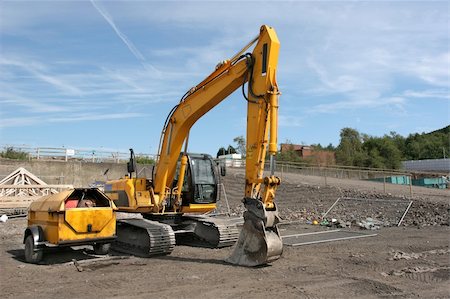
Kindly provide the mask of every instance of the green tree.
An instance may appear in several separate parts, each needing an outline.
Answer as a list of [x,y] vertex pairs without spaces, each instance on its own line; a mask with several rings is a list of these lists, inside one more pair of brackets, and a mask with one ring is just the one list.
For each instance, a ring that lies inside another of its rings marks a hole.
[[245,139],[242,135],[234,138],[233,141],[234,142],[237,144],[237,150],[244,158],[246,155],[246,143]]
[[327,147],[324,149],[330,151],[335,151],[336,149],[333,145],[332,143],[329,143]]
[[343,128],[340,133],[340,143],[336,149],[336,160],[338,164],[352,166],[364,166],[367,155],[362,146],[363,137],[356,129],[348,128]]
[[396,169],[400,168],[402,159],[402,153],[397,146],[396,141],[390,136],[386,135],[383,137],[367,137],[363,144],[363,148],[367,154],[367,158],[364,166],[368,167],[379,168]]
[[356,166],[362,166],[380,168],[396,169],[400,167],[403,160],[438,159],[450,156],[450,126],[428,133],[420,133],[410,134],[406,139],[394,131],[382,137],[375,137],[359,133],[356,129],[346,128],[342,129],[340,135],[341,138],[340,143],[336,149],[336,159],[338,164]]
[[285,151],[281,152],[278,152],[276,156],[276,160],[278,161],[295,162],[301,162],[303,161],[301,157],[294,151]]
[[383,159],[380,154],[377,148],[374,148],[370,150],[368,154],[368,158],[365,166],[375,168],[385,168]]
[[420,134],[416,133],[408,136],[405,141],[404,153],[405,159],[409,160],[432,159],[438,159],[449,156],[450,148],[450,126],[428,133],[424,133]]
[[401,151],[402,155],[404,155],[406,147],[406,139],[402,136],[394,131],[389,132],[389,136],[395,144],[397,148]]
[[405,152],[404,152],[406,160],[417,160],[421,159],[421,149],[420,138],[421,140],[420,134],[415,133],[417,134],[411,134],[406,138],[405,143]]

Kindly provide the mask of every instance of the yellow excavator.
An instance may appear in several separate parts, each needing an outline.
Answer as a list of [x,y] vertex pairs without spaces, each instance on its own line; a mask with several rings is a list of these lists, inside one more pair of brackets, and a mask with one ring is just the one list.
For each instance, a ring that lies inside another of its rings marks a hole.
[[[280,183],[280,179],[274,175],[274,156],[277,152],[278,99],[279,93],[276,76],[280,44],[275,31],[272,27],[264,25],[260,28],[260,34],[229,60],[222,61],[209,76],[186,93],[168,115],[162,130],[157,160],[151,178],[132,176],[136,171],[134,156],[132,149],[128,170],[129,174],[122,179],[109,181],[105,184],[105,192],[113,200],[119,211],[131,213],[141,213],[144,218],[133,218],[117,220],[117,239],[114,246],[117,250],[142,256],[170,254],[176,244],[182,244],[213,247],[236,246],[226,261],[233,264],[247,266],[256,266],[265,264],[280,257],[282,253],[283,247],[277,225],[279,218],[275,201],[275,193]],[[247,104],[247,126],[245,167],[244,222],[240,235],[236,225],[226,219],[205,215],[215,209],[218,192],[218,180],[219,176],[215,162],[209,155],[188,153],[189,131],[196,121],[240,87]],[[270,157],[270,175],[264,178],[264,169],[267,151]],[[246,51],[254,46],[251,54]],[[246,82],[248,91],[244,92]]]

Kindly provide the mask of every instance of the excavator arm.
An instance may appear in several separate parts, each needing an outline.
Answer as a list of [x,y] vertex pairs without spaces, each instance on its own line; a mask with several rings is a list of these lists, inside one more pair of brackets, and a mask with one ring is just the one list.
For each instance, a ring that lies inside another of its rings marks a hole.
[[[168,117],[162,132],[162,142],[159,151],[159,158],[154,178],[154,186],[155,193],[159,195],[162,201],[166,198],[170,190],[168,186],[172,186],[173,181],[179,157],[183,144],[187,145],[189,132],[194,123],[243,84],[247,70],[246,60],[243,59],[235,61],[226,61],[222,64],[207,78],[201,83],[190,90],[174,108]],[[180,175],[178,182],[183,182],[184,171],[180,168]],[[182,167],[188,163],[183,156],[181,163]],[[179,187],[177,190],[182,191]]]
[[[273,156],[277,153],[278,98],[279,92],[276,80],[276,74],[279,50],[279,41],[273,28],[262,25],[259,36],[231,59],[223,62],[217,66],[215,71],[199,84],[186,93],[179,103],[173,108],[166,121],[163,128],[159,151],[159,158],[154,179],[154,192],[159,195],[160,205],[167,200],[169,194],[175,195],[170,204],[175,212],[181,208],[181,192],[187,161],[186,155],[189,132],[194,123],[238,88],[248,82],[248,95],[243,94],[247,101],[247,141],[245,195],[243,202],[247,210],[244,214],[244,225],[237,243],[232,255],[227,259],[230,263],[249,266],[264,264],[269,260],[278,258],[282,252],[282,242],[276,225],[279,221],[278,214],[274,201],[276,189],[280,183],[280,179],[274,176],[273,165]],[[172,184],[183,143],[185,146],[185,153],[182,157],[177,186],[171,190]],[[269,151],[271,174],[267,177],[263,177],[267,147]],[[243,54],[253,43],[257,43],[251,53]]]
[[[277,131],[278,87],[276,81],[276,73],[279,50],[279,41],[273,28],[266,26],[262,26],[259,35],[230,60],[224,61],[216,67],[215,71],[199,84],[187,92],[178,105],[174,107],[167,118],[163,128],[159,150],[159,158],[154,178],[154,192],[159,195],[159,202],[165,201],[170,192],[180,154],[184,143],[187,149],[189,132],[194,123],[233,92],[248,81],[248,96],[244,95],[248,101],[247,134],[246,176],[245,197],[252,198],[262,197],[267,207],[272,207],[273,197],[267,188],[260,197],[260,185],[266,181],[262,178],[264,168],[267,144],[269,147],[269,155],[275,155],[277,151]],[[178,180],[180,186],[174,191],[181,193],[181,184],[184,174],[183,167],[187,162],[185,157],[181,162],[180,176]],[[252,53],[242,54],[256,42]],[[267,139],[270,131],[270,141]],[[176,201],[174,205],[180,205]],[[275,179],[271,178],[270,183]]]
[[[279,220],[278,211],[274,202],[276,190],[280,183],[280,179],[274,175],[274,156],[277,152],[278,102],[279,91],[276,79],[276,74],[279,50],[279,43],[275,31],[268,29],[266,34],[261,35],[251,57],[254,59],[248,85],[247,110],[246,169],[245,195],[243,202],[246,209],[244,213],[244,224],[233,252],[227,261],[236,265],[255,266],[261,265],[278,258],[282,253],[283,247],[277,224]],[[270,175],[263,178],[267,148],[270,156]]]

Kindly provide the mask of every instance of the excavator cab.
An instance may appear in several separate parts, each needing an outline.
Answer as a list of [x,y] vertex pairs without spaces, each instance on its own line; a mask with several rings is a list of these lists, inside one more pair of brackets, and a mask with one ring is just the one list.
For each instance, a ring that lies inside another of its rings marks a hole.
[[[182,206],[187,206],[193,204],[209,204],[216,203],[218,191],[218,177],[215,163],[211,156],[206,154],[199,154],[187,153],[188,161],[184,178],[182,196],[183,199]],[[176,174],[173,184],[173,187],[177,186],[179,175],[180,163],[178,163]]]

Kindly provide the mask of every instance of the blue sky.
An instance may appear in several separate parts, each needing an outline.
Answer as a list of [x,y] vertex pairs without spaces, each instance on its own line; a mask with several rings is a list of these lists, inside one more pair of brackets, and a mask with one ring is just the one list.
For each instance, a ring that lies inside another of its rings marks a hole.
[[[232,56],[257,34],[262,23],[273,26],[277,31],[281,44],[278,79],[281,91],[279,117],[279,142],[339,144],[339,131],[344,127],[351,127],[369,135],[381,136],[393,131],[405,136],[411,133],[433,131],[449,124],[449,77],[450,61],[449,2],[394,2],[276,1],[266,2],[246,1],[208,2],[144,1],[2,1],[0,7],[0,144],[106,149],[124,151],[133,146],[137,152],[156,153],[161,128],[168,113],[186,91],[212,72],[218,62]],[[238,90],[195,124],[190,135],[190,151],[215,154],[220,146],[232,145],[234,136],[245,135],[246,103]]]

